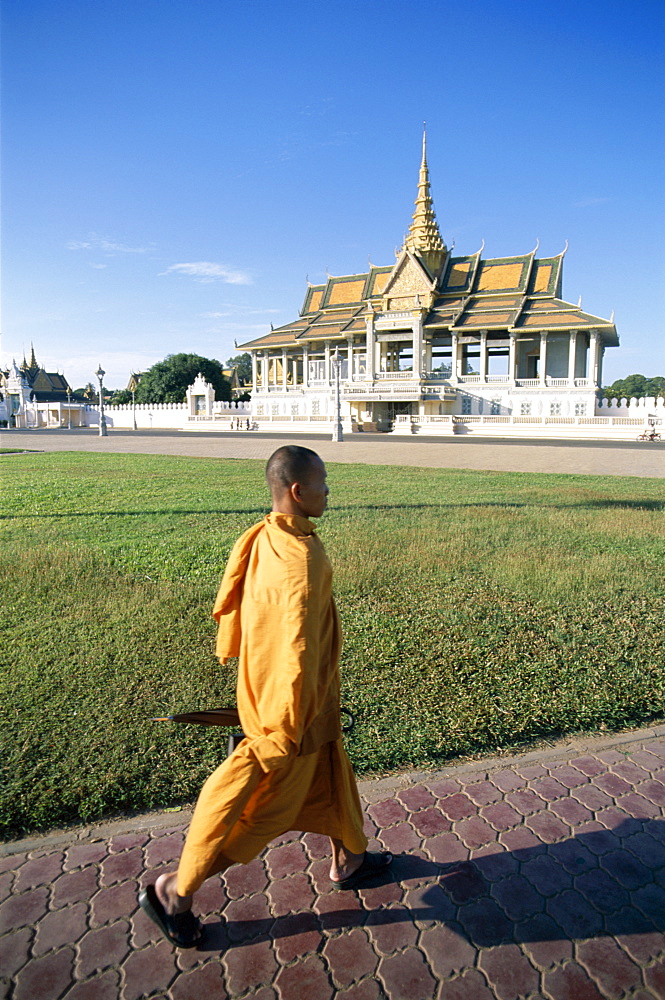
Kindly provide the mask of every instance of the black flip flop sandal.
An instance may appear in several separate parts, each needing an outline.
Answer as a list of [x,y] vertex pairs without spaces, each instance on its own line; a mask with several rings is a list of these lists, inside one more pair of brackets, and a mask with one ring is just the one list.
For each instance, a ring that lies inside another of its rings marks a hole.
[[139,893],[139,904],[146,914],[160,929],[168,941],[177,948],[195,948],[202,936],[202,928],[200,922],[190,910],[172,915],[168,914],[164,907],[159,900],[153,885],[149,885]]
[[393,860],[393,855],[389,852],[365,852],[365,856],[359,868],[348,877],[342,880],[331,880],[335,890],[341,890],[352,889],[377,875],[381,874],[389,867]]

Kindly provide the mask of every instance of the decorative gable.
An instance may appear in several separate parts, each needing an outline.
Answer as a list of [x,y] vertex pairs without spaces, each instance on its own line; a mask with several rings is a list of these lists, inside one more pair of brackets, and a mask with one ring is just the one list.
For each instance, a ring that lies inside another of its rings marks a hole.
[[427,273],[422,265],[410,251],[406,250],[400,254],[383,293],[384,311],[390,311],[420,308],[430,308],[436,283]]

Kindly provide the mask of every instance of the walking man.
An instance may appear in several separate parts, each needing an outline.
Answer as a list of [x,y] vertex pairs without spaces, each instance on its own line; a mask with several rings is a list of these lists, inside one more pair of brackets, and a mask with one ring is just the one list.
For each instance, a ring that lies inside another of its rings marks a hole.
[[247,530],[237,541],[231,553],[212,614],[219,623],[216,652],[221,663],[238,656],[237,706],[245,739],[203,784],[176,873],[163,874],[139,895],[140,905],[175,947],[195,947],[203,930],[191,911],[193,895],[208,877],[255,858],[272,839],[292,829],[328,835],[332,851],[330,878],[335,888],[350,889],[386,868],[393,861],[389,852],[369,854],[355,779],[341,740],[339,662],[341,640],[339,620],[331,590],[332,570],[311,519],[323,515],[329,494],[324,463],[314,451],[292,444],[278,449],[267,462],[266,475],[272,498],[272,510],[263,521]]

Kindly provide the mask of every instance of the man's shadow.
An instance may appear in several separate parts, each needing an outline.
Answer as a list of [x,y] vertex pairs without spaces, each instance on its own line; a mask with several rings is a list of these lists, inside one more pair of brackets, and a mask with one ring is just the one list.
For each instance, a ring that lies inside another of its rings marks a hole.
[[477,949],[510,943],[594,938],[617,935],[665,932],[665,820],[627,818],[616,829],[588,832],[561,842],[482,856],[470,861],[439,864],[416,856],[397,855],[387,872],[363,883],[362,891],[407,881],[401,903],[372,909],[371,895],[364,906],[348,906],[350,891],[331,894],[340,906],[313,909],[315,894],[298,912],[274,918],[219,921],[206,924],[206,934],[198,950],[213,951],[306,933],[365,927],[369,930],[390,924],[447,925]]

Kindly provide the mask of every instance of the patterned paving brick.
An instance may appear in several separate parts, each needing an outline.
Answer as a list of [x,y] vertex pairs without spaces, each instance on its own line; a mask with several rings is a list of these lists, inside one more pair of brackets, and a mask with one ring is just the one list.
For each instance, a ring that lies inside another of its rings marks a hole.
[[457,834],[467,847],[472,848],[477,848],[495,840],[496,836],[496,831],[480,816],[475,815],[456,823],[454,829]]
[[131,925],[125,921],[120,921],[89,932],[78,942],[77,971],[79,977],[86,978],[93,973],[118,964],[130,950],[129,934]]
[[331,996],[332,992],[331,984],[322,959],[318,956],[310,956],[303,961],[281,969],[274,982],[281,1000],[313,1000],[318,997],[322,1000]]
[[640,782],[651,778],[650,772],[641,767],[633,761],[625,761],[612,766],[612,771],[625,779],[632,785],[636,785]]
[[616,804],[630,816],[640,819],[657,818],[661,817],[661,810],[659,806],[636,792],[631,792],[616,799]]
[[564,798],[568,795],[568,788],[549,775],[545,776],[529,782],[529,787],[542,798],[551,803],[557,799]]
[[642,885],[647,885],[652,879],[652,871],[644,865],[641,861],[628,851],[611,851],[601,857],[600,864],[613,878],[627,889],[638,889]]
[[68,871],[95,864],[102,860],[107,855],[107,847],[105,842],[99,841],[91,843],[74,845],[67,849],[63,870]]
[[479,967],[486,975],[489,983],[493,989],[497,1000],[513,1000],[517,997],[525,996],[537,990],[540,980],[540,975],[529,961],[525,954],[515,945],[509,945],[488,949],[481,952],[479,960]]
[[496,831],[504,831],[515,827],[522,823],[523,819],[522,814],[513,809],[507,802],[499,802],[486,806],[480,810],[480,815],[493,826]]
[[241,995],[249,990],[253,990],[260,986],[271,984],[278,970],[278,965],[272,950],[271,941],[263,940],[230,949],[223,957],[222,961],[226,972],[226,982],[228,990],[232,995]]
[[90,922],[92,927],[97,927],[121,918],[127,918],[136,911],[138,904],[138,886],[132,882],[126,882],[99,891],[92,898],[90,902],[91,915]]
[[114,854],[136,848],[141,848],[149,841],[150,837],[148,833],[144,832],[136,832],[117,835],[111,838],[108,843],[108,849],[109,853]]
[[571,958],[573,954],[573,946],[571,941],[564,937],[559,926],[547,914],[537,914],[515,927],[515,937],[534,965],[540,970],[544,970]]
[[24,966],[17,975],[13,1000],[58,1000],[72,980],[72,969],[74,957],[73,949],[67,948],[54,953],[36,959]]
[[168,995],[170,1000],[225,1000],[228,996],[223,985],[223,978],[221,965],[216,962],[208,962],[205,966],[180,976],[171,988]]
[[665,890],[659,885],[647,885],[636,890],[631,893],[630,898],[633,905],[651,921],[662,929],[663,921],[663,916],[665,913]]
[[475,804],[464,794],[460,793],[456,793],[441,800],[439,807],[449,820],[454,822],[475,815],[477,810]]
[[133,951],[123,964],[123,984],[121,1000],[143,1000],[154,993],[161,991],[164,993],[177,972],[174,949],[163,938],[158,943],[140,951]]
[[612,939],[602,937],[578,943],[577,949],[577,960],[586,970],[604,995],[616,1000],[624,993],[642,986],[641,970]]
[[563,839],[570,835],[570,827],[557,817],[550,812],[542,811],[527,817],[524,824],[535,833],[544,842],[550,844]]
[[33,933],[31,928],[24,927],[2,938],[0,950],[0,979],[8,979],[15,975],[28,961]]
[[308,862],[303,846],[300,842],[289,843],[269,851],[266,856],[266,865],[271,879],[280,879],[285,876],[303,872],[307,866]]
[[576,963],[572,962],[545,972],[543,979],[545,993],[554,1000],[606,1000],[583,968]]
[[267,891],[273,914],[279,916],[312,908],[313,892],[311,883],[306,873],[302,871],[287,877],[270,883]]
[[470,969],[445,984],[445,992],[440,993],[440,1000],[495,1000],[495,996],[480,972],[475,969]]
[[115,970],[108,970],[103,974],[83,982],[75,983],[66,995],[68,1000],[116,1000],[120,995],[120,973]]
[[500,833],[499,838],[499,842],[508,850],[515,852],[519,852],[519,857],[522,862],[542,852],[542,844],[532,831],[524,827],[517,827],[517,828]]
[[426,840],[424,844],[425,849],[430,856],[435,862],[444,864],[465,860],[469,857],[469,850],[461,841],[455,833],[449,832]]
[[631,790],[631,785],[624,779],[617,775],[607,772],[596,776],[592,780],[594,785],[612,797],[628,794]]
[[553,801],[549,808],[566,823],[572,827],[593,820],[594,816],[593,812],[572,797]]
[[638,833],[625,838],[622,843],[623,847],[628,850],[647,866],[653,870],[660,868],[665,864],[665,845],[647,833]]
[[499,789],[486,778],[481,781],[473,784],[465,785],[464,790],[465,794],[478,806],[487,806],[500,800],[502,795]]
[[487,884],[478,865],[468,862],[463,862],[454,866],[449,870],[443,873],[440,880],[440,885],[456,904],[462,904],[487,893]]
[[21,853],[17,852],[8,855],[4,857],[0,857],[0,874],[9,871],[17,872],[20,867],[27,861],[27,853]]
[[553,858],[572,874],[577,874],[597,867],[599,861],[577,837],[547,846],[547,855]]
[[649,779],[636,785],[636,791],[653,802],[665,808],[665,781],[661,780]]
[[550,768],[550,776],[568,788],[571,788],[588,783],[590,777],[569,764]]
[[586,899],[578,892],[572,890],[568,890],[546,901],[547,912],[559,925],[567,936],[571,938],[584,938],[593,936],[601,932],[603,928],[603,921],[601,915],[595,907],[588,903]]
[[421,839],[410,824],[406,823],[400,823],[385,830],[381,831],[380,838],[385,847],[394,854],[407,853],[420,847]]
[[530,815],[542,809],[545,805],[545,800],[538,795],[531,789],[525,788],[507,794],[505,799],[513,808],[524,816]]
[[604,913],[611,913],[629,904],[629,893],[622,886],[603,869],[596,869],[579,875],[575,880],[575,888],[582,893],[594,907]]
[[233,944],[238,942],[255,938],[260,935],[268,933],[274,922],[265,896],[259,894],[229,903],[225,911],[225,917],[229,938]]
[[411,1000],[432,1000],[437,990],[437,984],[426,964],[423,954],[415,948],[409,948],[405,951],[392,956],[382,958],[378,968],[378,976],[382,982],[385,990],[391,997],[407,997]]
[[374,948],[382,955],[389,955],[397,951],[416,944],[418,936],[418,931],[412,921],[411,913],[404,907],[399,905],[373,912],[367,918],[366,927]]
[[435,803],[435,798],[430,791],[423,786],[416,785],[410,788],[405,789],[399,792],[397,797],[407,808],[410,812],[414,812],[431,807]]
[[458,780],[446,778],[431,782],[427,782],[427,786],[432,793],[438,798],[444,798],[460,791],[460,786]]
[[51,905],[55,908],[60,908],[79,901],[88,901],[97,890],[97,876],[95,868],[89,867],[61,875],[53,884],[52,890]]
[[375,803],[368,807],[368,813],[380,828],[388,827],[406,820],[408,814],[406,808],[399,802],[393,799],[389,799],[381,802]]
[[144,869],[143,855],[140,849],[136,849],[107,857],[101,864],[100,885],[104,887],[138,877]]
[[460,907],[458,918],[463,927],[467,937],[476,947],[490,947],[505,943],[511,940],[513,923],[505,914],[503,910],[492,900],[482,898]]
[[426,956],[433,972],[440,979],[448,979],[453,973],[458,973],[474,965],[476,958],[476,949],[468,942],[460,925],[452,921],[445,924],[437,924],[423,931],[419,944]]
[[645,984],[651,991],[654,997],[659,999],[665,996],[665,961],[657,960],[655,963],[644,971],[644,978]]
[[22,892],[40,885],[47,885],[54,881],[62,872],[63,856],[60,852],[48,854],[42,857],[28,860],[18,871],[14,885],[14,892]]
[[335,1000],[384,1000],[385,996],[377,980],[373,978],[351,986],[348,990],[344,990],[336,993]]
[[157,867],[163,864],[175,864],[180,856],[185,837],[180,833],[173,833],[166,836],[151,840],[144,852],[145,860],[145,867],[149,869]]
[[246,865],[236,865],[226,871],[223,876],[227,894],[230,898],[234,899],[264,891],[268,884],[268,877],[261,859],[256,859]]
[[0,907],[0,933],[31,925],[41,919],[47,911],[48,901],[48,892],[46,888],[40,887],[22,894],[9,897]]
[[571,759],[570,764],[578,770],[590,777],[596,774],[601,773],[606,770],[606,765],[598,760],[597,758],[591,755]]
[[470,855],[471,860],[475,862],[484,879],[492,882],[517,872],[519,865],[517,858],[510,852],[503,850],[500,845],[495,842],[472,851]]
[[606,829],[600,824],[592,823],[585,823],[576,828],[576,835],[590,851],[599,856],[615,849],[617,845],[617,840],[615,835]]
[[73,944],[81,938],[87,930],[87,907],[85,903],[80,902],[70,907],[48,913],[38,923],[36,936],[33,948],[33,956],[39,956],[68,944]]
[[220,913],[224,908],[228,900],[224,885],[219,877],[214,877],[206,881],[196,895],[196,909],[199,915],[206,915],[212,913]]
[[[312,859],[322,859],[330,856],[331,852],[330,841],[328,837],[322,835],[311,833],[306,833],[303,838],[303,843],[308,855]],[[372,836],[376,830],[375,825],[367,820],[365,816],[365,831],[366,836],[370,837],[370,829]]]
[[546,768],[539,764],[532,765],[524,764],[517,764],[515,767],[515,771],[529,782],[542,776],[547,776],[548,772]]
[[[360,898],[365,908],[370,911],[398,902],[402,899],[403,891],[402,887],[396,882],[386,882],[380,885],[359,887],[357,891]],[[344,893],[343,899],[348,899],[349,893]]]
[[491,894],[511,920],[519,921],[527,917],[532,916],[543,910],[543,901],[541,895],[535,890],[530,882],[523,875],[513,875],[494,884],[491,889]]
[[450,830],[452,825],[450,820],[445,817],[438,809],[432,808],[428,808],[416,813],[411,816],[411,823],[420,837],[430,837],[446,831]]
[[366,931],[356,928],[347,933],[328,940],[323,950],[323,954],[329,965],[335,986],[345,988],[357,981],[373,974],[378,964],[378,958],[372,947]]
[[505,770],[492,773],[489,778],[493,784],[503,792],[510,792],[525,787],[527,783],[525,779],[521,777],[511,770]]
[[278,962],[283,965],[288,964],[318,950],[321,944],[321,933],[319,929],[319,920],[314,912],[307,911],[299,913],[290,914],[279,918],[274,925],[270,936],[274,943],[274,949]]
[[522,873],[542,896],[549,897],[572,887],[573,883],[571,874],[564,869],[564,867],[548,854],[544,854],[526,861],[522,866]]
[[592,784],[571,789],[571,797],[578,801],[594,812],[611,807],[614,803],[613,797]]
[[652,963],[660,956],[665,955],[665,937],[661,932],[653,930],[641,933],[620,933],[621,921],[617,921],[616,941],[636,963],[642,966]]

